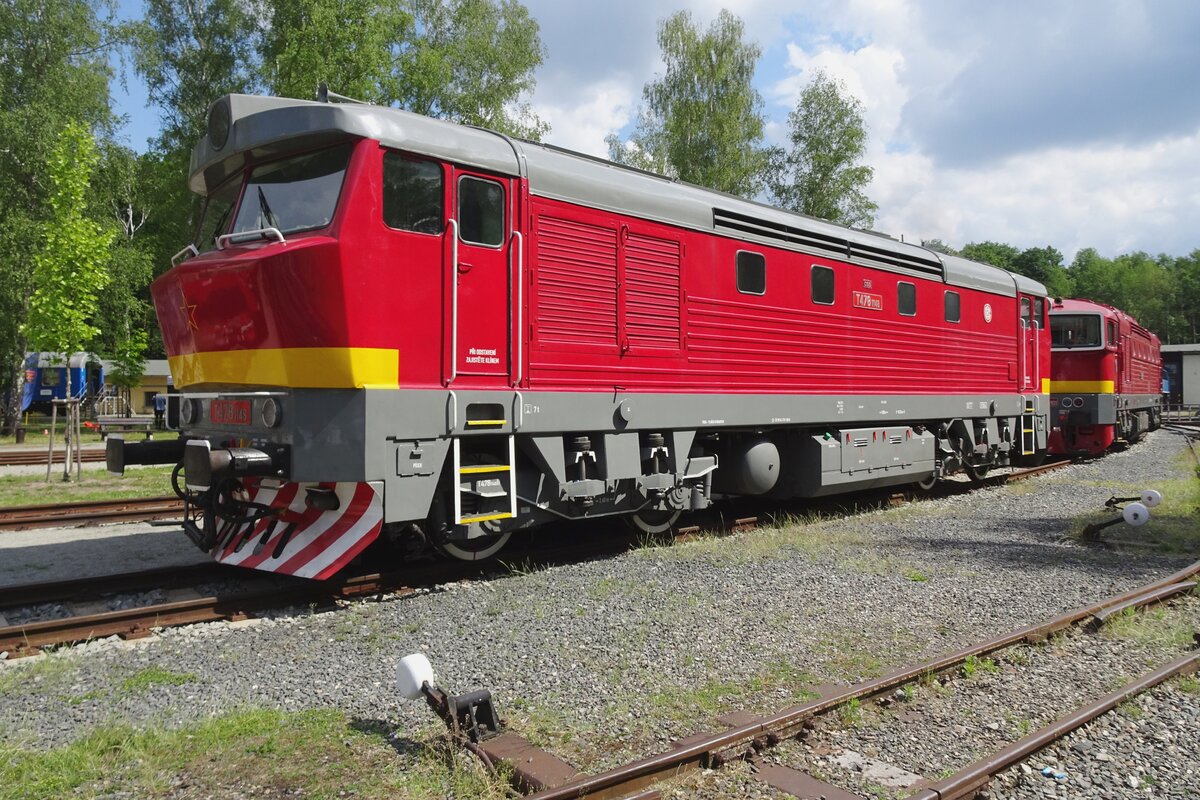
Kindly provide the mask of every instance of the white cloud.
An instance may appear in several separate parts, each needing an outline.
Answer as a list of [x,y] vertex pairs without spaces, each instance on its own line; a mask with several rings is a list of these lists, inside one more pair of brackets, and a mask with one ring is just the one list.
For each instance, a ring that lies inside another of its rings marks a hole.
[[579,89],[576,103],[564,104],[548,104],[532,103],[536,114],[551,125],[551,132],[546,140],[554,145],[601,157],[607,157],[607,149],[603,139],[608,133],[622,129],[634,117],[636,101],[627,84],[613,81],[601,81]]

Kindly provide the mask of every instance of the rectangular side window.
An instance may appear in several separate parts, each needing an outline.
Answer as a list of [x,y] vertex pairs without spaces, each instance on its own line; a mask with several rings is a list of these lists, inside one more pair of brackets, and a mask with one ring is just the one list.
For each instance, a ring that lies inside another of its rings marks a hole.
[[383,219],[385,224],[392,228],[430,234],[440,234],[444,231],[443,212],[443,178],[441,166],[434,162],[413,160],[394,152],[384,154],[383,179]]
[[1106,345],[1109,346],[1114,347],[1118,345],[1118,335],[1116,322],[1111,320],[1107,322],[1107,340]]
[[738,251],[736,257],[736,279],[738,292],[745,294],[760,295],[765,294],[765,258],[762,254],[745,251]]
[[493,247],[500,246],[504,240],[504,192],[500,183],[467,176],[460,178],[458,189],[458,209],[459,235],[462,242]]
[[812,300],[814,303],[832,305],[835,299],[835,285],[833,269],[813,264],[811,275]]
[[906,282],[899,282],[897,286],[898,308],[899,314],[907,316],[915,316],[916,312],[916,289],[914,284]]
[[1045,298],[1039,298],[1034,300],[1035,320],[1038,330],[1044,330],[1045,326],[1045,307],[1047,302]]
[[944,304],[945,306],[945,321],[957,323],[960,322],[960,298],[959,293],[952,291],[946,291]]
[[1030,328],[1032,319],[1031,304],[1030,298],[1024,297],[1020,299],[1021,319],[1021,326],[1026,329]]

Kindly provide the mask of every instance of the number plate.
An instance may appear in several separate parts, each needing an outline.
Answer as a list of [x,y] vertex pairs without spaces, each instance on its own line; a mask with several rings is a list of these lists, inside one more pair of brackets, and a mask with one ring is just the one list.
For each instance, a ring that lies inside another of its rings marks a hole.
[[210,404],[210,419],[214,424],[223,425],[250,425],[252,420],[251,402],[247,400],[213,399]]

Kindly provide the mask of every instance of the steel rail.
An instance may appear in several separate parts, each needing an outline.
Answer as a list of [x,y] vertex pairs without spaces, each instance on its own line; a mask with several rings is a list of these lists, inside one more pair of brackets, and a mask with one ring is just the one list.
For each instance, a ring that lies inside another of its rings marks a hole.
[[[45,452],[33,451],[16,451],[12,452],[0,452],[0,467],[7,466],[17,466],[42,465],[46,464],[47,456]],[[105,460],[105,451],[96,449],[83,449],[80,453],[82,462],[101,462]],[[64,457],[63,452],[55,450],[53,463],[62,465]]]
[[1141,677],[1011,744],[995,754],[979,760],[947,778],[938,781],[909,796],[909,800],[959,800],[972,797],[996,775],[1111,710],[1121,703],[1179,674],[1200,670],[1200,652],[1192,652],[1176,659],[1146,674]]
[[44,647],[58,644],[79,642],[116,635],[126,638],[138,638],[150,634],[154,628],[221,620],[247,619],[254,611],[304,603],[327,601],[386,592],[408,592],[412,589],[388,574],[357,575],[333,583],[297,580],[284,586],[264,586],[273,576],[265,575],[254,580],[257,585],[226,595],[212,595],[183,600],[17,625],[0,628],[0,650],[13,655],[31,654]]
[[89,599],[106,595],[145,591],[164,587],[203,583],[235,577],[245,579],[248,571],[211,561],[184,566],[170,567],[58,581],[0,586],[0,609],[49,603],[62,603]]
[[147,498],[131,498],[56,504],[19,506],[0,508],[0,531],[13,531],[44,527],[67,527],[112,522],[148,520],[180,515],[183,510],[182,501],[173,495]]
[[794,735],[813,718],[854,700],[869,698],[930,674],[938,673],[962,664],[969,658],[988,654],[1023,642],[1038,641],[1090,618],[1103,609],[1152,593],[1165,586],[1182,583],[1200,571],[1200,560],[1163,579],[1038,623],[935,658],[919,665],[899,669],[883,677],[851,686],[827,696],[785,710],[763,720],[719,732],[677,748],[595,775],[582,777],[563,785],[528,796],[527,800],[568,800],[586,795],[597,799],[619,797],[669,777],[709,765],[717,766],[734,757],[730,751],[751,747],[755,739]]

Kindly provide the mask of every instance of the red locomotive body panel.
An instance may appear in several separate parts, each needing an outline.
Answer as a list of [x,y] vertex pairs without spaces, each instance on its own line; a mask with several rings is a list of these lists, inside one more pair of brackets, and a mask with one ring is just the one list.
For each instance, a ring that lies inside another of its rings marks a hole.
[[[390,229],[382,221],[379,201],[383,147],[366,139],[356,145],[336,214],[329,228],[290,236],[286,243],[255,240],[191,259],[155,281],[153,295],[176,380],[182,386],[278,385],[286,387],[443,386],[454,373],[455,386],[510,386],[510,300],[505,283],[509,259],[524,256],[524,329],[517,334],[523,389],[577,391],[625,389],[655,392],[946,394],[1043,392],[1049,364],[1049,340],[1039,328],[1023,349],[1017,298],[946,284],[942,280],[841,262],[535,197],[522,232],[528,255],[512,253],[514,242],[495,247],[459,246],[457,316],[444,266],[452,257],[451,236]],[[765,295],[738,292],[736,273],[738,252],[760,255],[765,263]],[[814,302],[810,277],[813,266],[834,270],[833,303]],[[507,214],[519,213],[521,183],[505,182]],[[477,175],[439,164],[446,177],[446,207],[453,206],[454,175]],[[915,312],[899,313],[899,285],[913,286]],[[959,322],[945,320],[945,293],[959,295]],[[456,317],[458,362],[452,370],[450,353]]]

